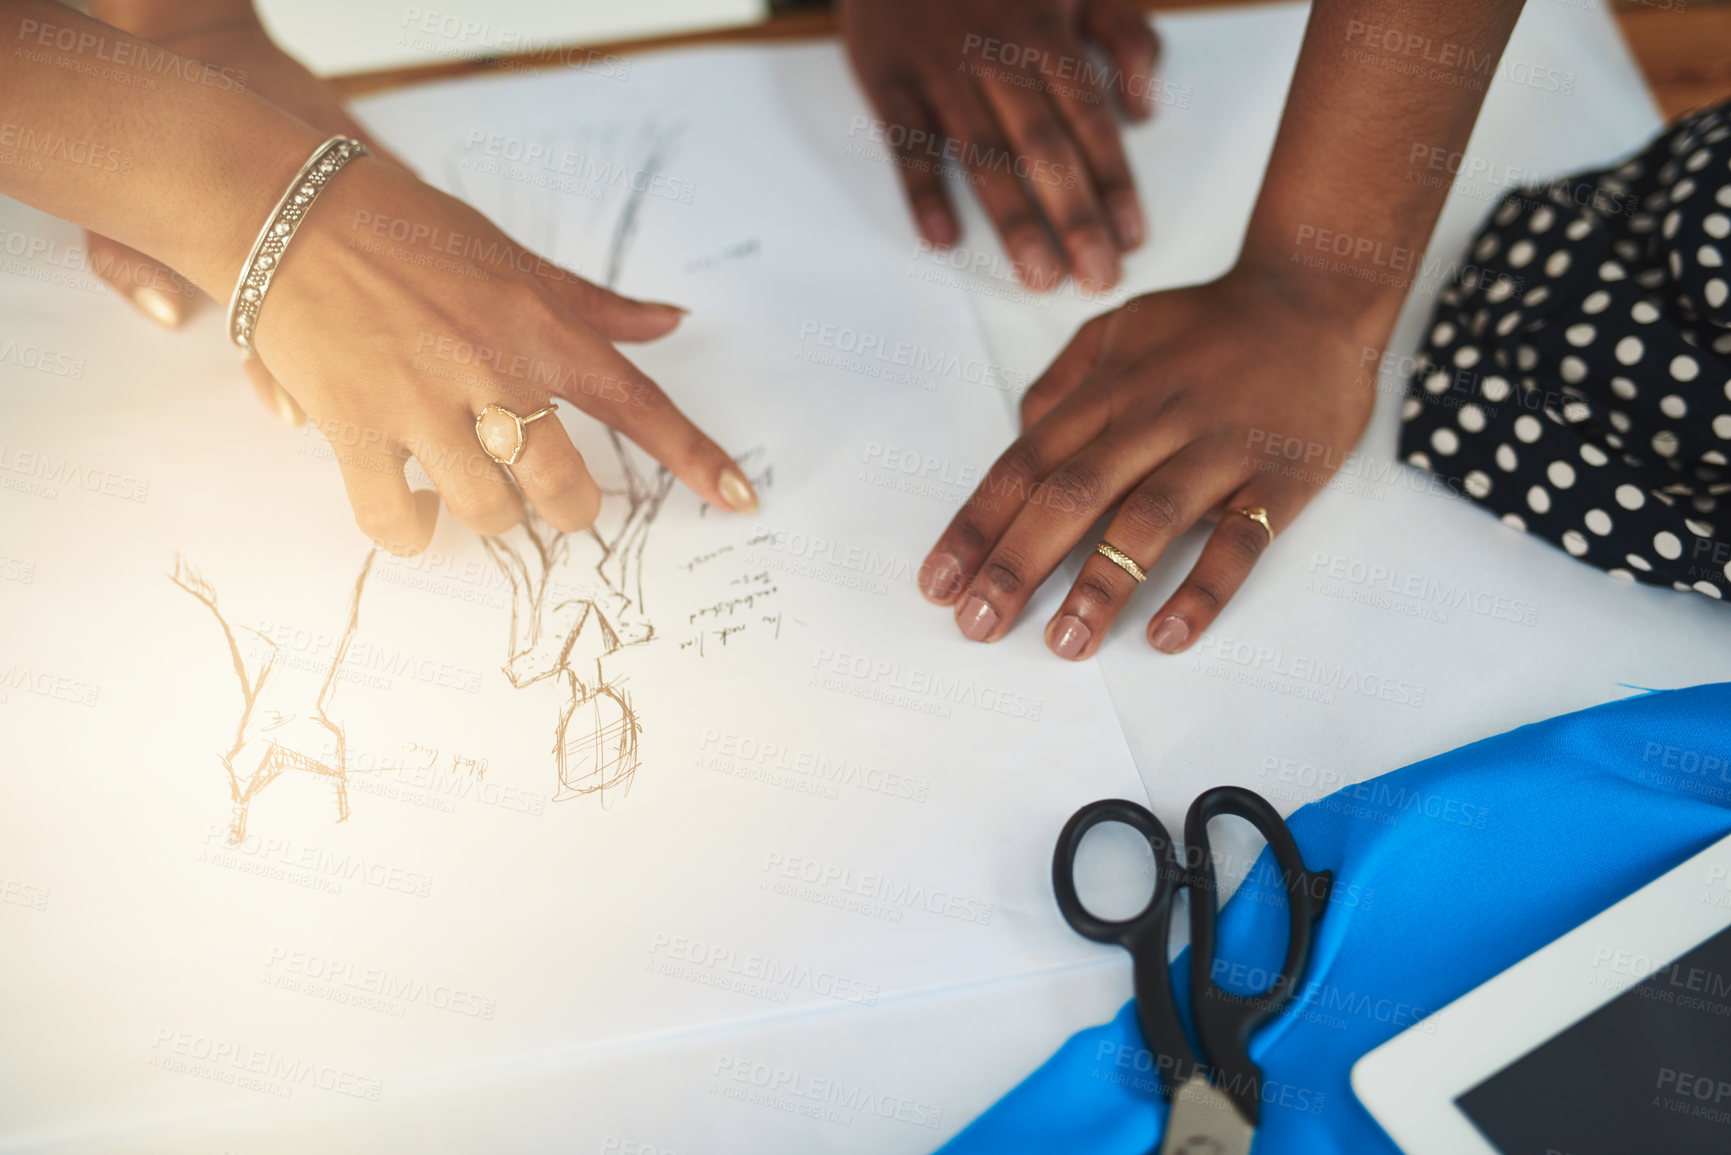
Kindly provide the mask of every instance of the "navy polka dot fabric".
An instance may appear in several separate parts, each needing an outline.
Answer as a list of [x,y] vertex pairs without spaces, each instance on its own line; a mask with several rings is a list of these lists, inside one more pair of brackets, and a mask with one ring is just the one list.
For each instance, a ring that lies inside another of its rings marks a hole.
[[1731,526],[1731,267],[1731,106],[1730,102],[1690,115],[1623,165],[1507,195],[1476,239],[1463,274],[1442,293],[1404,402],[1401,453],[1409,462],[1448,477],[1455,489],[1517,527],[1617,576],[1723,598],[1731,591]]

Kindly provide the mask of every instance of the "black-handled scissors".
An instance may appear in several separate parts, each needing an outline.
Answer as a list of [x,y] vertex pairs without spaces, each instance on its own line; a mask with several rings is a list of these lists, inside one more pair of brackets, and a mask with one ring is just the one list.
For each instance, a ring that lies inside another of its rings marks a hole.
[[[1184,850],[1177,848],[1163,824],[1143,806],[1123,799],[1100,800],[1083,807],[1064,825],[1053,858],[1053,883],[1060,911],[1073,930],[1094,941],[1124,946],[1133,956],[1134,990],[1143,1037],[1160,1059],[1156,1066],[1171,1107],[1159,1155],[1248,1155],[1260,1117],[1262,1074],[1248,1056],[1249,1037],[1290,1003],[1310,959],[1313,925],[1320,918],[1332,886],[1332,871],[1309,872],[1286,823],[1266,800],[1249,789],[1223,785],[1199,795],[1186,814]],[[1289,911],[1287,947],[1281,970],[1267,990],[1248,997],[1225,991],[1215,981],[1216,883],[1206,824],[1224,814],[1247,819],[1265,838],[1282,873]],[[1116,922],[1090,914],[1077,895],[1074,860],[1087,831],[1103,822],[1120,822],[1140,832],[1155,854],[1155,881],[1152,896],[1141,913]],[[1179,1016],[1168,963],[1171,907],[1179,891],[1190,889],[1190,1006],[1202,1057],[1191,1047]]]

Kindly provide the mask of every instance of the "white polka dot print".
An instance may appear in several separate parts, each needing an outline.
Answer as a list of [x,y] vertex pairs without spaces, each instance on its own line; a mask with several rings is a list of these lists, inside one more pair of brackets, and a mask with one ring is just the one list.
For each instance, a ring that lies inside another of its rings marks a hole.
[[[1463,271],[1438,288],[1402,406],[1401,460],[1445,473],[1458,494],[1497,515],[1509,528],[1538,535],[1568,555],[1621,579],[1731,601],[1731,561],[1720,555],[1704,571],[1698,546],[1731,538],[1731,251],[1731,103],[1686,117],[1613,173],[1583,172],[1499,201],[1488,224],[1456,258]],[[1595,189],[1591,204],[1569,194],[1573,188]]]

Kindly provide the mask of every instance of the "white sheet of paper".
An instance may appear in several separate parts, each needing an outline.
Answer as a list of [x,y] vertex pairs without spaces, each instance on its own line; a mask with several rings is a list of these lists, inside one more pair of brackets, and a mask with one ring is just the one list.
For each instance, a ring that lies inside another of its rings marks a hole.
[[[1545,714],[1617,696],[1620,681],[1680,684],[1723,676],[1724,612],[1701,598],[1619,586],[1540,543],[1521,540],[1478,511],[1405,493],[1404,480],[1384,483],[1381,501],[1326,493],[1268,556],[1220,626],[1273,645],[1349,655],[1427,689],[1422,709],[1355,695],[1320,704],[1256,690],[1144,652],[1134,618],[1112,640],[1102,661],[1158,812],[1173,820],[1199,788],[1231,778],[1259,788],[1286,810],[1327,791],[1331,781],[1309,772],[1283,781],[1279,761],[1336,771],[1348,781]],[[1107,1016],[1128,992],[1128,969],[1119,953],[1101,949],[1081,954],[1090,961],[1025,978],[924,993],[885,993],[873,1007],[819,999],[792,1014],[670,1038],[543,1052],[534,1059],[397,1079],[376,1103],[325,1093],[299,1093],[279,1109],[192,1120],[168,1147],[177,1151],[374,1150],[410,1142],[425,1150],[514,1149],[691,1152],[734,1150],[926,1151],[1006,1090],[1072,1030]],[[1219,271],[1235,249],[1269,143],[1302,26],[1302,8],[1283,8],[1176,16],[1158,21],[1168,43],[1163,75],[1175,96],[1189,90],[1189,107],[1166,106],[1154,125],[1130,134],[1132,157],[1151,205],[1154,240],[1128,267],[1136,289],[1196,280]],[[813,245],[823,259],[787,268],[785,279],[812,296],[811,266],[824,270],[823,295],[860,284],[859,305],[800,319],[840,325],[896,306],[894,337],[916,339],[901,300],[932,265],[914,246],[887,168],[846,155],[852,116],[862,112],[831,46],[682,55],[700,105],[731,102],[736,89],[784,85],[801,149],[772,147],[778,180],[809,181],[869,220],[855,241],[877,253],[863,268],[829,256],[851,240],[838,232]],[[1657,123],[1607,16],[1558,4],[1533,4],[1509,52],[1572,71],[1582,81],[1566,101],[1495,85],[1474,148],[1506,164],[1561,170],[1601,161],[1638,143]],[[1446,623],[1368,609],[1301,588],[1315,550],[1416,564],[1426,576],[1476,581],[1508,596],[1530,595],[1539,609],[1537,626],[1522,626],[1456,610]],[[543,118],[568,128],[568,110],[494,82],[455,86],[462,99],[449,102],[445,88],[372,102],[365,111],[391,138],[429,147],[462,133],[467,116],[501,124]],[[981,292],[936,295],[922,309],[973,309],[987,335],[987,361],[1014,375],[1036,372],[1094,305],[1063,300],[1000,308],[1001,285],[981,281]],[[725,290],[698,300],[690,260],[661,263],[638,248],[622,288],[692,303],[698,310],[678,341],[703,331],[723,356],[749,336],[710,326],[719,309],[748,314],[756,306]],[[278,496],[267,513],[300,534],[322,535],[341,497],[335,479],[311,470],[299,484],[316,497]],[[228,406],[224,430],[252,416],[217,352],[205,362],[141,382],[140,392],[196,376],[201,396]],[[957,465],[983,466],[1008,434],[1007,419],[977,443],[962,427],[932,429],[916,449]],[[116,961],[87,965],[64,982],[108,1002],[139,965],[131,941],[149,930],[135,915]],[[914,526],[889,530],[888,539],[916,560],[961,488],[936,488],[940,501],[911,494],[902,488]],[[774,440],[719,400],[688,402],[695,415],[737,449]],[[478,184],[467,191],[535,243],[581,263],[585,256],[568,226],[552,237],[527,232],[533,212],[485,202]],[[155,796],[117,773],[84,772],[59,789],[88,808],[95,784],[147,802]],[[1453,196],[1434,247],[1459,246],[1490,201]],[[710,236],[702,267],[720,271],[749,251],[748,234],[768,227],[753,225]],[[183,811],[209,805],[207,761],[175,785],[177,802],[152,809],[187,824]],[[165,337],[129,331],[140,373],[164,356],[193,357]],[[64,891],[49,891],[45,910],[12,910],[26,918],[61,917],[54,934],[69,942],[80,921],[60,906]],[[1054,827],[1005,835],[1040,870]],[[150,480],[172,475],[189,490],[213,475],[199,460],[181,469],[171,453]],[[199,608],[182,595],[150,602],[151,613],[180,612],[191,651]],[[101,441],[99,463],[125,462],[131,434],[117,421]],[[1366,439],[1366,452],[1392,455],[1391,410],[1385,404]],[[601,817],[608,822],[637,808],[651,790],[648,758],[628,798]],[[784,344],[761,362],[775,373],[789,370],[780,348],[800,348],[798,323],[784,319]],[[24,1021],[18,984],[0,988],[0,1011],[8,1025]],[[1414,300],[1401,330],[1405,348],[1412,348],[1430,304]],[[61,672],[78,677],[83,657],[104,653],[99,638],[69,652]],[[99,1144],[103,1150],[146,1150],[151,1139],[123,1133]],[[383,801],[357,792],[345,836]],[[646,348],[640,360],[670,383],[679,378],[677,356],[664,368]],[[117,333],[125,326],[124,306],[85,299],[85,310],[108,310]],[[969,221],[969,244],[996,253],[977,215]],[[696,187],[695,209],[713,184],[709,169],[687,169]],[[47,824],[30,846],[65,842],[65,824]],[[443,820],[456,833],[468,818],[499,810],[474,805]],[[110,499],[73,495],[86,522]],[[164,967],[190,963],[177,942],[163,943]],[[49,323],[55,307],[19,313],[19,326]],[[237,471],[270,435],[262,433],[234,456]],[[44,1081],[7,1082],[28,1092],[0,1102],[30,1101]],[[793,198],[767,219],[816,211]],[[477,610],[429,594],[444,616]],[[171,442],[182,453],[203,442],[195,429]],[[202,677],[213,693],[233,693],[217,671]],[[207,561],[204,574],[235,600],[218,567]],[[747,172],[752,162],[734,153],[721,170]],[[437,546],[453,556],[461,535],[445,533]],[[677,105],[651,103],[636,112],[683,112]],[[1181,572],[1174,562],[1156,576],[1169,584]],[[17,721],[16,702],[0,710],[9,728]],[[193,530],[204,524],[190,508],[181,520]],[[1332,531],[1310,538],[1311,526],[1326,519]],[[406,1024],[376,1015],[380,1032]],[[548,820],[524,818],[530,837]],[[1270,755],[1278,758],[1273,774],[1258,772]],[[262,822],[274,797],[267,793],[258,811]],[[253,547],[236,545],[233,556],[244,561]],[[656,244],[647,224],[638,244]],[[1208,185],[1201,197],[1186,178]],[[445,570],[420,577],[453,580]],[[781,1093],[753,1083],[760,1075]],[[806,362],[790,378],[814,372]]]
[[[6,703],[0,707],[3,877],[49,895],[45,910],[5,909],[0,1035],[42,1043],[0,1052],[4,1141],[16,1144],[222,1112],[271,1118],[321,1099],[384,1100],[417,1077],[503,1069],[556,1054],[1074,963],[1094,952],[1060,922],[1050,898],[1050,844],[1065,818],[1087,800],[1142,793],[1098,669],[1052,660],[1035,631],[990,648],[967,643],[913,585],[923,552],[967,490],[945,463],[989,461],[1013,429],[969,312],[947,292],[903,276],[897,191],[885,181],[848,180],[811,141],[857,111],[828,51],[655,56],[624,85],[581,73],[441,88],[372,102],[367,115],[400,154],[470,198],[523,241],[598,280],[694,310],[679,334],[636,355],[748,467],[764,498],[761,517],[722,516],[568,408],[561,415],[611,496],[596,532],[536,543],[517,530],[492,550],[453,523],[413,562],[374,553],[355,529],[322,437],[288,432],[258,408],[208,315],[189,334],[157,335],[102,297],[8,279],[7,312],[31,341],[81,358],[77,404],[63,383],[7,363],[6,552],[34,569],[0,590]],[[576,192],[485,169],[491,133],[580,156]],[[429,375],[471,372],[472,352],[430,333],[420,361]],[[76,232],[11,205],[6,226],[77,244]],[[359,221],[357,243],[390,242]]]

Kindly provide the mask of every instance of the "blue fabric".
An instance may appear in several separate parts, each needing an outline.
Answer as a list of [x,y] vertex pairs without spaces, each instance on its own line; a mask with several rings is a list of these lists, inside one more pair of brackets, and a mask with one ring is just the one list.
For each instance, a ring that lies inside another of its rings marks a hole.
[[[1345,789],[1299,810],[1288,820],[1310,869],[1334,868],[1338,876],[1299,1000],[1252,1043],[1266,1080],[1256,1155],[1397,1155],[1397,1150],[1349,1091],[1349,1068],[1362,1055],[1731,832],[1731,683],[1643,695],[1524,727]],[[943,1155],[1146,1155],[1158,1139],[1166,1111],[1130,1004],[1112,1022],[1076,1034],[1038,1070],[943,1148]],[[1277,968],[1285,937],[1284,893],[1267,852],[1221,914],[1217,971],[1223,986],[1243,991],[1267,984],[1264,968]],[[1180,993],[1188,989],[1182,957],[1173,966]]]

